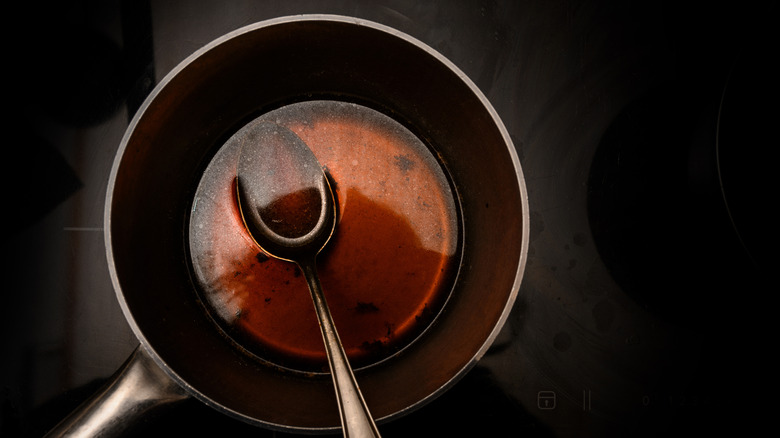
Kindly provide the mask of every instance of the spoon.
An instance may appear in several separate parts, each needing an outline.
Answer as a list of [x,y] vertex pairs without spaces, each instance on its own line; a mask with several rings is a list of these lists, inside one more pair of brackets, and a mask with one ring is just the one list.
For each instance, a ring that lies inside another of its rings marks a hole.
[[237,169],[236,186],[239,208],[245,225],[256,244],[268,255],[297,264],[306,278],[319,322],[335,389],[344,435],[348,437],[380,437],[379,433],[358,386],[337,332],[321,288],[316,268],[316,257],[334,233],[336,222],[336,208],[332,190],[319,162],[305,143],[289,129],[270,122],[256,121],[245,128]]

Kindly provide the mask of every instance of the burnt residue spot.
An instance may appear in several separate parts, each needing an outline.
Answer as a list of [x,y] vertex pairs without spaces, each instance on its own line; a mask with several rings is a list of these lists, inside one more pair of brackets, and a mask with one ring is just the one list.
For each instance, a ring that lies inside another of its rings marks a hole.
[[[431,208],[431,205],[425,202],[422,196],[418,196],[417,199],[418,203],[424,207],[427,208]],[[407,179],[408,181],[408,178]]]
[[424,307],[421,312],[417,315],[415,317],[416,322],[421,323],[426,323],[432,320],[434,315],[432,310],[429,308],[427,303],[425,303]]
[[271,299],[270,297],[266,298],[265,297],[264,301],[266,304],[270,303]]
[[395,162],[394,164],[404,173],[408,172],[409,170],[413,169],[416,164],[408,155],[394,155]]
[[243,274],[242,273],[241,271],[240,271],[236,271],[233,276],[235,278]]
[[258,252],[255,257],[256,259],[259,263],[263,263],[269,260],[269,256],[268,256],[262,252]]
[[385,349],[384,343],[380,340],[376,340],[372,341],[366,341],[361,344],[360,349],[368,352],[373,355],[375,354],[377,355],[382,353]]
[[379,308],[372,302],[364,302],[358,301],[354,309],[358,314],[373,313],[378,312]]

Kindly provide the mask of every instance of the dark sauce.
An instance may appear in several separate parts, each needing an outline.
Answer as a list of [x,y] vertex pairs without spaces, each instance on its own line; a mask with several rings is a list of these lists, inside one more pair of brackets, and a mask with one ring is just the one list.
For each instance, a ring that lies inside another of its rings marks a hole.
[[[261,117],[291,129],[308,145],[327,172],[337,201],[339,218],[336,231],[318,258],[318,269],[323,290],[343,344],[353,367],[365,366],[390,357],[422,334],[441,310],[451,290],[459,264],[460,227],[455,196],[441,165],[422,141],[389,117],[363,106],[335,101],[313,101],[289,105]],[[210,162],[197,189],[190,220],[190,248],[194,277],[209,313],[222,330],[248,353],[276,365],[303,371],[327,371],[325,351],[306,282],[295,264],[269,257],[258,248],[245,229],[236,202],[234,182],[238,149],[228,141]],[[285,198],[277,208],[296,215],[296,207],[312,200]]]
[[320,207],[322,202],[321,193],[317,188],[312,187],[281,195],[266,206],[256,208],[268,227],[276,234],[289,238],[295,238],[303,236],[315,228],[320,216]]

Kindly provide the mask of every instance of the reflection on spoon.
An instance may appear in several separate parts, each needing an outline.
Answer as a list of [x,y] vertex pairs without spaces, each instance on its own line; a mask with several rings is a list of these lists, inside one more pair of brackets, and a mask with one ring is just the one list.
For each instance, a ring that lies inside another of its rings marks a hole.
[[336,222],[336,208],[332,190],[319,162],[308,147],[298,136],[288,129],[269,122],[254,121],[243,129],[243,142],[237,169],[236,184],[239,207],[246,227],[253,239],[264,252],[274,257],[296,263],[306,278],[320,325],[336,392],[344,435],[350,437],[379,437],[379,432],[361,394],[341,343],[323,294],[316,269],[316,257],[334,233]]

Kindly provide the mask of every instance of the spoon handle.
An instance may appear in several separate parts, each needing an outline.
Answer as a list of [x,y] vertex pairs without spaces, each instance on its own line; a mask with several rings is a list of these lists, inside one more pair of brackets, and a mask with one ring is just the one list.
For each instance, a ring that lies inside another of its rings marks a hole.
[[320,285],[315,262],[313,261],[300,263],[299,265],[307,281],[315,307],[324,342],[338,402],[342,425],[345,437],[355,438],[372,437],[381,437],[359,388],[338,335]]

